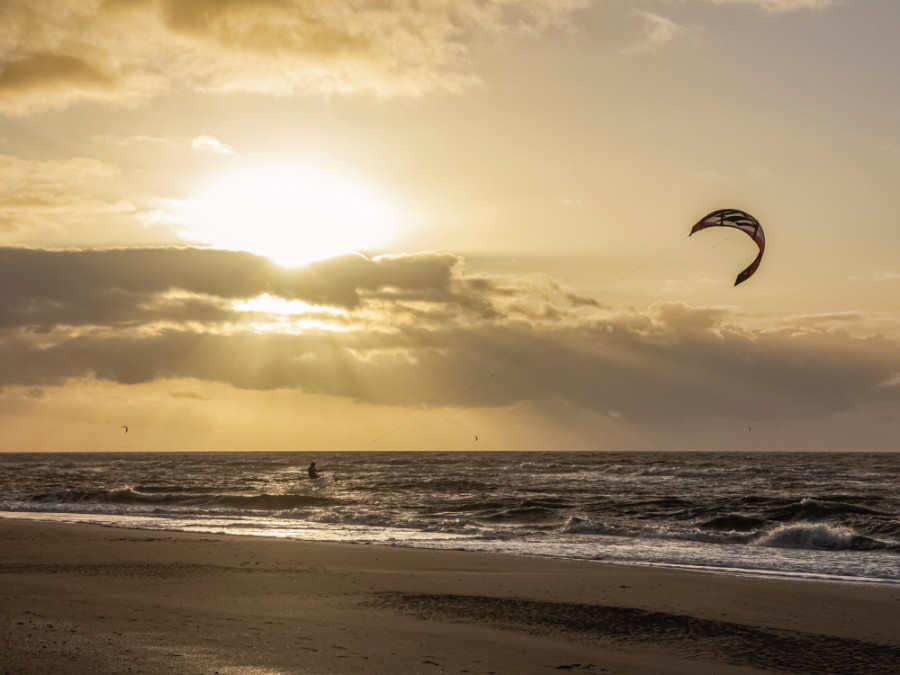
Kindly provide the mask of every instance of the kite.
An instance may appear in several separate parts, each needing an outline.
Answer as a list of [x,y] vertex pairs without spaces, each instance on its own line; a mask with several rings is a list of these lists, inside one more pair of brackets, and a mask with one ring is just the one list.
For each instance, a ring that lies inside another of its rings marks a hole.
[[759,252],[755,260],[736,277],[735,286],[747,280],[755,273],[761,262],[765,248],[765,238],[763,230],[758,220],[746,212],[735,209],[721,209],[708,214],[693,226],[689,236],[698,231],[711,227],[731,227],[743,231],[755,241],[759,248]]
[[125,430],[124,433],[128,433],[128,427],[126,425],[122,425],[121,428],[123,428]]

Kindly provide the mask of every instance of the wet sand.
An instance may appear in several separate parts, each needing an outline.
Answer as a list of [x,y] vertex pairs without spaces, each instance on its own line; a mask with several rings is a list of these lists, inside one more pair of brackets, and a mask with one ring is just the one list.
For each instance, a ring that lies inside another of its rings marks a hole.
[[206,673],[237,674],[300,673],[515,673],[900,673],[900,587],[736,577],[680,571],[451,551],[438,551],[200,534],[141,531],[29,521],[0,521],[0,673]]

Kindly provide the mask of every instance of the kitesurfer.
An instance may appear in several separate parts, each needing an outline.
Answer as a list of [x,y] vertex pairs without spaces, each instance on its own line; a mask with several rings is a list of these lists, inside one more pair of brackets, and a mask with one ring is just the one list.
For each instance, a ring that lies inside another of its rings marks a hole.
[[316,479],[320,477],[316,468],[316,464],[313,460],[308,468],[308,474],[310,479]]

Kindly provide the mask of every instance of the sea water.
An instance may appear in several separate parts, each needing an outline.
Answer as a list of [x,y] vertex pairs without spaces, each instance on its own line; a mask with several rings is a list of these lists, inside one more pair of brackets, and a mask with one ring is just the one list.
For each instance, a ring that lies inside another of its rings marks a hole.
[[[612,563],[691,568],[730,574],[767,575],[900,585],[900,454],[826,453],[325,453],[247,453],[0,454],[0,517],[95,523],[109,526],[482,551],[520,555],[587,559]],[[306,468],[314,460],[324,475],[309,481]]]

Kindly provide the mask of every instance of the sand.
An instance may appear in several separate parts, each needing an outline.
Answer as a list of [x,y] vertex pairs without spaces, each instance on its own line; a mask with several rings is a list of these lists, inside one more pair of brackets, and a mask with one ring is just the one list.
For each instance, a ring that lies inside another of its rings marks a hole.
[[201,534],[141,531],[32,521],[0,520],[0,673],[389,673],[506,673],[900,673],[900,587],[755,578],[454,551],[439,551]]

